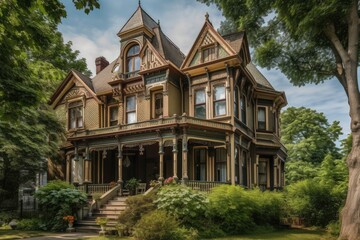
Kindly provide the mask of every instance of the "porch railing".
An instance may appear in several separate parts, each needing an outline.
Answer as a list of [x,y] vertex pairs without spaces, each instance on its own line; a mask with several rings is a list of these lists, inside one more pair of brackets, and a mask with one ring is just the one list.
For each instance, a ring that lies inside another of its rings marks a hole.
[[217,182],[201,181],[191,180],[187,180],[185,183],[187,186],[194,190],[196,190],[203,191],[208,193],[210,192],[212,188],[222,185],[226,184],[230,184],[229,183],[223,182]]
[[111,189],[110,184],[88,184],[84,185],[80,185],[76,187],[79,190],[85,192],[90,195],[94,193],[102,193],[102,194],[110,190]]

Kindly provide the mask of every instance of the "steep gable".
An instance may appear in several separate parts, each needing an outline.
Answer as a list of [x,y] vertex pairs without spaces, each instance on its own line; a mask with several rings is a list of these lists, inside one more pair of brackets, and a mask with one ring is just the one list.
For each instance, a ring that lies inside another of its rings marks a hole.
[[202,56],[202,50],[212,46],[216,48],[217,54],[217,59],[223,58],[229,56],[236,55],[237,52],[232,48],[228,42],[223,39],[220,35],[213,27],[207,17],[206,20],[187,57],[185,59],[181,67],[183,69],[203,63]]
[[167,65],[167,62],[148,40],[146,40],[145,44],[140,52],[141,62],[140,71],[145,71],[147,70],[156,68]]

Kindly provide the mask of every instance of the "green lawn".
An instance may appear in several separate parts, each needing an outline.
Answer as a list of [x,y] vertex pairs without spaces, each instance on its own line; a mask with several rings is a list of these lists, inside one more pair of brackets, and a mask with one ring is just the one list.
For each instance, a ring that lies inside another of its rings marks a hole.
[[281,230],[268,233],[255,233],[244,235],[227,237],[212,239],[215,240],[265,240],[269,239],[276,240],[300,240],[298,239],[305,240],[336,240],[336,238],[334,237],[330,237],[325,231],[319,230],[296,229],[289,229],[287,230]]
[[[264,233],[255,233],[243,235],[227,237],[212,239],[215,240],[269,240],[267,239],[274,240],[330,240],[336,240],[336,237],[330,237],[325,231],[319,230],[297,229],[289,229],[287,230],[281,230],[272,232]],[[86,238],[86,240],[103,240],[112,239],[133,240],[133,238],[119,238],[107,236],[108,237],[102,237]]]
[[0,229],[0,239],[18,239],[34,237],[41,236],[45,236],[50,234],[48,232],[38,231],[26,231],[18,230],[4,229]]

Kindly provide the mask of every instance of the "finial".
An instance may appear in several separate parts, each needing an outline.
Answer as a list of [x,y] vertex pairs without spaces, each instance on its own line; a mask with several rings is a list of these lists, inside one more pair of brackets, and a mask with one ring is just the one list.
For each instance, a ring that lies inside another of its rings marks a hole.
[[209,16],[208,12],[206,12],[205,17],[206,21],[209,21]]
[[158,24],[160,27],[160,20],[158,18]]
[[139,0],[138,3],[139,7],[141,7],[141,0]]

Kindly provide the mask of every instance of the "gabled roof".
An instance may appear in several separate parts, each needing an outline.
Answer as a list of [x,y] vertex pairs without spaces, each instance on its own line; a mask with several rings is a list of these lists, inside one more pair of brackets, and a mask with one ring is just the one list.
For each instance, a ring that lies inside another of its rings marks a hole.
[[178,67],[180,67],[185,57],[185,56],[177,46],[163,33],[160,27],[153,28],[155,35],[153,39],[152,42],[153,45],[156,49],[165,59],[170,61]]
[[225,41],[225,39],[216,31],[211,23],[206,16],[206,20],[195,41],[184,61],[181,66],[182,69],[189,67],[197,51],[200,46],[205,45],[210,41],[214,41],[218,43],[226,52],[229,56],[232,56],[237,54],[238,52],[233,49],[231,45],[230,46],[231,41]]
[[253,63],[250,62],[250,63],[246,65],[246,68],[250,73],[252,75],[258,86],[259,87],[266,88],[274,90],[273,86],[270,83],[256,67]]
[[153,28],[158,27],[158,25],[141,7],[141,5],[139,5],[135,12],[133,14],[125,24],[120,30],[118,34],[119,35],[123,32],[129,31],[129,30],[137,28],[143,26],[147,28],[151,31]]
[[71,70],[67,75],[65,78],[57,88],[54,93],[50,98],[49,103],[50,104],[56,103],[56,101],[59,101],[59,95],[60,97],[66,87],[73,77],[78,80],[93,97],[98,101],[100,100],[96,97],[92,83],[92,82],[90,78],[84,75],[78,71],[76,70]]

